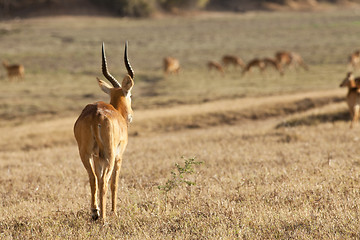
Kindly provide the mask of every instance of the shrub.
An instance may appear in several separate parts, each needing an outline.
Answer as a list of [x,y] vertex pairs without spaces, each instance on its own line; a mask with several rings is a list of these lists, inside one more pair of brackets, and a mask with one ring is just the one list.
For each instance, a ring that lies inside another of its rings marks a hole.
[[195,157],[187,159],[183,157],[181,157],[185,160],[183,168],[180,164],[176,163],[175,164],[177,170],[177,174],[176,172],[171,172],[172,177],[164,184],[166,185],[159,185],[157,188],[165,193],[167,193],[173,189],[182,185],[182,184],[186,184],[188,186],[195,185],[195,182],[193,182],[186,178],[185,175],[190,175],[194,173],[194,171],[193,166],[202,164],[203,162],[199,161],[195,161]]
[[119,15],[124,16],[144,17],[148,17],[152,15],[154,12],[156,8],[155,7],[155,0],[115,0],[115,8]]
[[210,0],[158,0],[161,2],[159,2],[162,7],[167,10],[171,10],[175,8],[195,9],[200,9],[206,7],[209,1]]
[[145,17],[149,17],[150,16],[155,12],[156,8],[156,0],[91,0],[96,4],[105,6],[111,9],[119,15],[122,16]]

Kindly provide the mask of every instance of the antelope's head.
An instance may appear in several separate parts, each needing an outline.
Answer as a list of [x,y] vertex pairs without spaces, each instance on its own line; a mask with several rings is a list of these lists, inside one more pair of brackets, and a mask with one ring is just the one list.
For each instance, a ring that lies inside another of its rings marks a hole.
[[345,79],[341,82],[340,87],[356,88],[356,84],[354,76],[352,72],[348,72]]
[[106,93],[110,96],[110,104],[121,113],[124,118],[127,119],[128,123],[132,122],[132,118],[133,112],[131,106],[131,91],[134,85],[134,81],[133,80],[134,76],[134,72],[132,69],[128,59],[127,52],[128,45],[126,41],[125,47],[124,58],[125,65],[128,73],[123,79],[122,84],[119,83],[109,72],[107,67],[107,63],[105,53],[105,47],[103,42],[102,49],[102,71],[107,80],[113,85],[111,86],[98,78],[97,78],[100,88]]

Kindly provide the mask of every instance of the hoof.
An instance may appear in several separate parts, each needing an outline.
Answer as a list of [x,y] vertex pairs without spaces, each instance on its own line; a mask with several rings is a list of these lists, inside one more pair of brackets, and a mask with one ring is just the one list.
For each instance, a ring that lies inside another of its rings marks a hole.
[[100,209],[92,209],[92,218],[95,222],[99,217],[100,215],[99,210]]

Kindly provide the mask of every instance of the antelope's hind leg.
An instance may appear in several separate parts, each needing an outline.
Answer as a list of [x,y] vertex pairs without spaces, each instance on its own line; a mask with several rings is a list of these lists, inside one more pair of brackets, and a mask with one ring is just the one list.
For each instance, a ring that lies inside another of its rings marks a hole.
[[112,203],[112,211],[116,217],[117,215],[117,200],[118,182],[121,166],[122,160],[121,158],[115,160],[115,164],[113,172],[111,178],[111,185]]
[[82,154],[80,154],[82,162],[87,171],[89,177],[89,181],[91,190],[91,207],[92,217],[93,221],[98,219],[100,215],[99,210],[97,195],[98,195],[98,182],[91,163],[92,159],[92,154],[86,153]]
[[100,156],[98,160],[94,162],[95,167],[95,171],[98,181],[99,190],[100,206],[100,215],[103,220],[107,219],[106,218],[106,204],[108,185],[109,182],[113,171],[115,160],[115,158],[113,154],[109,154],[109,156],[104,158]]
[[117,149],[118,151],[118,153],[115,159],[115,165],[112,173],[111,180],[111,184],[112,202],[112,211],[117,217],[117,200],[118,184],[119,176],[122,163],[122,157],[127,145],[127,141],[122,141],[124,142],[121,142]]
[[[75,135],[79,145],[79,152],[81,160],[88,174],[91,191],[91,205],[92,219],[96,221],[99,217],[99,209],[97,195],[98,197],[98,182],[95,174],[94,167],[94,162],[98,156],[98,148],[96,143],[94,139],[90,136],[83,136],[80,130],[82,125],[77,125],[80,126],[76,128]],[[87,141],[79,141],[80,138],[87,139]]]

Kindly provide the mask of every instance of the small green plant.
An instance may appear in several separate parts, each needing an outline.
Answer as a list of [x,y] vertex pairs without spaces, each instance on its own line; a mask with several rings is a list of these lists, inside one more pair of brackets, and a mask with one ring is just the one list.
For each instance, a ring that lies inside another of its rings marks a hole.
[[186,157],[182,157],[182,159],[185,159],[185,163],[183,167],[179,164],[175,162],[175,165],[177,169],[177,173],[173,171],[171,174],[172,177],[164,184],[166,185],[160,185],[159,184],[158,189],[162,191],[166,194],[167,193],[173,189],[180,186],[180,185],[185,184],[188,186],[195,185],[195,182],[193,182],[189,180],[185,177],[185,175],[189,175],[194,173],[194,169],[193,166],[202,164],[203,162],[199,161],[195,161],[195,157],[187,159],[184,158]]

